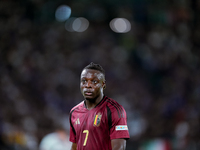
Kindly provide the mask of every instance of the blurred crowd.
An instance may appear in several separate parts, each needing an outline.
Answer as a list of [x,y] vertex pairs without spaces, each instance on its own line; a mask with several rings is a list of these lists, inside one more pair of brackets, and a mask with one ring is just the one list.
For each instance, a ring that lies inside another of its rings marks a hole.
[[[38,150],[43,137],[48,134],[55,132],[61,125],[69,135],[69,112],[72,107],[83,100],[79,87],[79,77],[83,67],[92,62],[101,64],[106,72],[107,87],[104,93],[123,105],[127,112],[128,122],[131,138],[127,142],[127,150],[200,150],[200,66],[200,20],[199,16],[200,10],[200,3],[196,0],[149,0],[103,1],[92,2],[88,1],[67,1],[60,0],[56,1],[50,0],[0,0],[0,7],[0,129],[0,150]],[[57,22],[54,17],[55,9],[62,4],[66,4],[72,8],[72,16],[79,16],[88,18],[90,25],[86,31],[79,33],[66,31],[62,22]],[[109,28],[109,21],[114,17],[120,17],[127,18],[131,23],[131,31],[123,34],[115,33]]]

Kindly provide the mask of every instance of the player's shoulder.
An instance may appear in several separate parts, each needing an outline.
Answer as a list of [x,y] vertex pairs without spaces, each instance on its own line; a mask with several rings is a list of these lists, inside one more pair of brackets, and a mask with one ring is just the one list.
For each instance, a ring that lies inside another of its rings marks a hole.
[[111,108],[120,109],[124,109],[122,105],[115,100],[111,98],[107,97],[106,98],[106,102],[108,107]]
[[82,108],[84,105],[84,101],[81,102],[73,107],[70,111],[71,114],[74,110],[78,109],[77,110]]
[[111,98],[106,96],[105,101],[106,101],[108,106],[111,106],[116,105],[123,106],[120,104],[115,100]]
[[125,110],[121,104],[120,104],[115,100],[111,98],[107,97],[106,100],[108,112],[109,110],[113,116],[117,117],[118,115],[118,118],[122,118],[126,117],[126,113]]

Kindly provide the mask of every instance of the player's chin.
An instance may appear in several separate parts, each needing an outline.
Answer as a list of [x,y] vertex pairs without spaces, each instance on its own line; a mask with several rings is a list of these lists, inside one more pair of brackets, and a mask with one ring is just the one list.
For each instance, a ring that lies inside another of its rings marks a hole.
[[94,99],[94,96],[83,95],[85,96],[83,97],[87,100],[91,100]]
[[92,96],[85,95],[84,98],[89,101],[93,102],[95,99],[95,98],[96,97]]

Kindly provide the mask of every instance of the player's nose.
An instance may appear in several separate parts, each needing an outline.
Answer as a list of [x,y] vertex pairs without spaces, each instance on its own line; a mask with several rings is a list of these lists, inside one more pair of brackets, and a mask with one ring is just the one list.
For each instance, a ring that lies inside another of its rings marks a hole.
[[85,87],[91,87],[92,85],[91,81],[88,81],[85,85]]

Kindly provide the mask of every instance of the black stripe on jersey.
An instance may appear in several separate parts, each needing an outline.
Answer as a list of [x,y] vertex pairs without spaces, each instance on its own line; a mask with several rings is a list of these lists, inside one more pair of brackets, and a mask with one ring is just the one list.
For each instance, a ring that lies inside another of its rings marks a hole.
[[111,100],[109,98],[105,100],[110,103],[112,105],[117,109],[119,118],[123,118],[124,117],[124,113],[123,110],[119,104],[115,103]]
[[76,134],[76,132],[71,121],[71,117],[73,112],[75,109],[71,111],[70,116],[70,124],[74,133]]
[[108,120],[109,130],[111,129],[112,125],[112,117],[110,108],[107,106],[106,105],[107,109],[107,116]]

